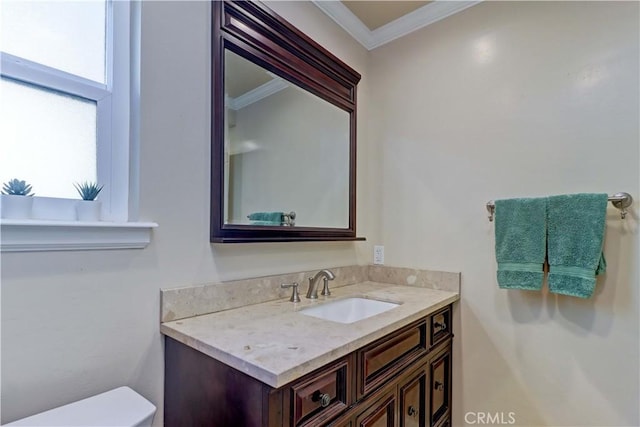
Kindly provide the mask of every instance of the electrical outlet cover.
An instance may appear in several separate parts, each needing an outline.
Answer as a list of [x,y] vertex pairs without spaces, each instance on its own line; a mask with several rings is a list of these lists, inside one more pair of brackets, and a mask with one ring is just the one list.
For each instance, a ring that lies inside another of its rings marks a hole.
[[373,264],[378,265],[383,265],[384,263],[384,246],[380,245],[375,245],[374,247],[374,251]]

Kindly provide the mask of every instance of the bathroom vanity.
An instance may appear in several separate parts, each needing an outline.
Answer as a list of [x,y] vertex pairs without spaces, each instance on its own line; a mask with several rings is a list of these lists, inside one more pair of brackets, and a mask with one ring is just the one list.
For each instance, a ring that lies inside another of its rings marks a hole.
[[[458,299],[458,293],[410,286],[399,286],[368,281],[334,289],[332,295],[315,301],[305,299],[295,304],[284,299],[163,323],[161,329],[165,336],[165,425],[270,426],[448,426],[451,410],[452,340],[452,303]],[[305,315],[305,308],[353,297],[398,303],[393,309],[353,323],[342,323]]]

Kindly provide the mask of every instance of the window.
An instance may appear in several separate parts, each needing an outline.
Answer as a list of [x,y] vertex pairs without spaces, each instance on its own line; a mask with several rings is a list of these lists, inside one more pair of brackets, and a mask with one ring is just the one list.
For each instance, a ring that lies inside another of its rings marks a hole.
[[37,1],[3,0],[0,9],[0,49],[2,53],[0,88],[2,99],[0,107],[0,183],[16,177],[31,183],[37,196],[76,199],[78,195],[73,185],[78,182],[95,181],[104,186],[100,199],[104,206],[104,218],[111,220],[128,221],[129,159],[129,89],[130,83],[129,44],[130,2],[106,0],[63,1],[57,0]]
[[53,205],[67,212],[78,197],[73,183],[95,181],[104,186],[99,198],[103,206],[102,218],[105,224],[77,224],[72,221],[54,222],[38,217],[39,221],[2,220],[1,251],[26,250],[53,250],[145,247],[150,238],[150,229],[158,224],[131,222],[137,213],[129,205],[137,203],[137,165],[130,160],[136,159],[137,106],[139,89],[138,69],[139,23],[140,3],[121,0],[0,0],[0,183],[16,178],[28,181],[32,185],[37,200],[57,200]]

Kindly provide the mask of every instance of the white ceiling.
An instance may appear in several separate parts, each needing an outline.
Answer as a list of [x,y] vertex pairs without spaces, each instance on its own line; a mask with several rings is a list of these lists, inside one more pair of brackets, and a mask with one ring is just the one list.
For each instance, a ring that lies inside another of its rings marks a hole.
[[366,48],[370,50],[459,12],[478,3],[483,0],[457,1],[450,1],[442,0],[409,2],[411,1],[350,1],[345,3],[340,1],[312,0],[314,4],[337,23]]

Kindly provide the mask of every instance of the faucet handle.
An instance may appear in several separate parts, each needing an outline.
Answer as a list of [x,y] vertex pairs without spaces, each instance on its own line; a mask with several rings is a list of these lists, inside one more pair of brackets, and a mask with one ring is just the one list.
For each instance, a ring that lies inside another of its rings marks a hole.
[[292,294],[289,300],[290,301],[295,303],[301,301],[299,294],[298,288],[299,284],[296,282],[291,283],[293,284],[287,284],[283,283],[281,284],[281,288],[292,288]]
[[322,296],[330,296],[331,294],[330,290],[329,289],[329,281],[327,277],[323,277],[323,289],[321,293]]

